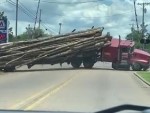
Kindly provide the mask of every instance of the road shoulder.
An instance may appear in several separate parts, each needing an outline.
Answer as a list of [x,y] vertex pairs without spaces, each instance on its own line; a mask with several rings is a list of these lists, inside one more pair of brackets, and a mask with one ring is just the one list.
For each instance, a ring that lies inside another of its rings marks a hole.
[[143,82],[149,86],[150,86],[150,82],[149,82],[142,77],[136,72],[134,72],[134,75]]

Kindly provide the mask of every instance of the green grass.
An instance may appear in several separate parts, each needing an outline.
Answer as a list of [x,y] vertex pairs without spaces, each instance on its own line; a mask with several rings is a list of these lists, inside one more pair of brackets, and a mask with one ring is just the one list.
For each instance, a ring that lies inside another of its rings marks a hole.
[[139,75],[143,78],[150,83],[150,72],[138,72]]

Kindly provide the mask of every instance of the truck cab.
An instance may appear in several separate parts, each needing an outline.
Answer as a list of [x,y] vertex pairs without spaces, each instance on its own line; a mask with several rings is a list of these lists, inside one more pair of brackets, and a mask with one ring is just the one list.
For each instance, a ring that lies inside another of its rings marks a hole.
[[133,54],[132,52],[132,57],[130,58],[130,62],[133,70],[139,71],[142,70],[146,71],[149,67],[150,65],[150,54],[148,52],[138,49],[134,49]]
[[133,70],[137,71],[144,70],[144,71],[148,69],[149,68],[150,60],[150,55],[149,53],[142,50],[136,49],[134,49],[134,47],[135,43],[133,41],[129,40],[124,40],[113,38],[111,41],[111,45],[102,49],[101,54],[101,61],[110,62],[112,62],[112,68],[115,69],[121,69],[130,70],[130,68],[131,66]]

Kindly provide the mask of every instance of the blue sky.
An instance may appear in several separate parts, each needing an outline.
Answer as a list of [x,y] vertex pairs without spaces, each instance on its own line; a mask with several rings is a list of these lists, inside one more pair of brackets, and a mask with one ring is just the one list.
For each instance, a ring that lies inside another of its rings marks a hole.
[[[70,32],[74,29],[80,30],[83,29],[90,28],[94,25],[96,27],[103,27],[105,28],[104,33],[109,32],[112,36],[117,37],[120,35],[124,38],[130,31],[131,24],[135,24],[135,21],[133,6],[133,0],[71,0],[73,1],[67,0],[41,0],[40,9],[42,9],[42,19],[41,26],[43,30],[48,29],[46,32],[50,34],[57,34],[59,29],[59,23],[62,23],[62,33]],[[32,27],[33,26],[35,15],[36,14],[37,0],[19,0],[19,15],[18,30],[19,34],[25,31],[25,27],[27,27],[30,23]],[[13,30],[15,30],[15,5],[11,2],[15,2],[17,0],[5,0],[1,0],[0,5],[1,11],[4,11],[10,22],[10,27],[13,27]],[[138,17],[139,24],[141,24],[142,12],[142,7],[138,5],[136,5],[137,9]],[[150,16],[150,6],[146,6],[147,10],[147,12],[145,15],[145,22],[146,24],[150,24],[149,20]],[[144,2],[150,2],[149,0],[137,0],[137,3]],[[150,30],[150,27],[148,27],[148,30]],[[133,26],[136,27],[135,25]]]

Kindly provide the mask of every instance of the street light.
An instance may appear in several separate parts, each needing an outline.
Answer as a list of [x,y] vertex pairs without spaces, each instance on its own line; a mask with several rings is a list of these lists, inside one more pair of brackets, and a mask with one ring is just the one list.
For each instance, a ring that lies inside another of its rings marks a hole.
[[61,27],[62,23],[59,23],[59,34],[61,34]]

